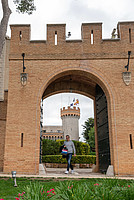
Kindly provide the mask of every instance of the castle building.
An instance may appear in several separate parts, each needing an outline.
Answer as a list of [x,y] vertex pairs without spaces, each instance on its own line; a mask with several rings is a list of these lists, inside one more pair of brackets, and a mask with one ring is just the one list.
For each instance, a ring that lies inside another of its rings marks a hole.
[[69,105],[68,108],[63,107],[63,109],[61,109],[61,112],[62,126],[43,126],[42,133],[43,140],[44,139],[56,140],[59,139],[66,139],[66,135],[70,135],[71,140],[79,140],[79,124],[80,112],[80,108],[78,107],[79,108],[73,107],[72,109]]
[[[40,101],[54,94],[70,92],[81,94],[93,99],[94,103],[96,163],[95,171],[107,172],[112,171],[113,175],[123,176],[130,175],[134,175],[134,112],[134,78],[134,21],[120,22],[117,25],[117,36],[110,39],[102,39],[102,23],[83,23],[81,26],[81,40],[66,40],[66,24],[47,24],[47,36],[46,40],[33,41],[30,37],[32,32],[29,24],[18,24],[11,25],[11,39],[6,38],[5,44],[0,61],[0,172],[6,173],[10,173],[15,170],[19,174],[39,174],[40,138],[41,126],[40,105]],[[64,133],[64,120],[69,121],[67,125],[67,134],[72,134],[71,138],[76,135],[71,128],[73,124],[71,120],[75,115],[66,114],[62,108],[63,128]]]
[[73,107],[72,109],[69,105],[67,109],[66,110],[64,106],[62,110],[61,108],[61,116],[63,129],[64,137],[65,140],[66,135],[70,135],[71,140],[77,140],[78,142],[79,138],[79,124],[80,112],[80,108],[78,107],[79,108]]
[[63,139],[64,135],[63,133],[63,129],[62,126],[43,126],[42,131],[42,137],[43,139],[56,140]]

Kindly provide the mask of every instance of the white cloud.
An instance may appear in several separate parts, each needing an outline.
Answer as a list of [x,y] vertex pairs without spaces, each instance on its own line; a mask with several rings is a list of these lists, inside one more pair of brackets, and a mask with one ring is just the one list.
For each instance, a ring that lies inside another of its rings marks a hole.
[[[108,1],[102,0],[51,0],[47,1],[41,0],[35,0],[35,4],[37,8],[36,12],[34,12],[31,16],[19,14],[15,11],[15,6],[13,0],[9,0],[10,6],[13,12],[10,18],[9,24],[17,24],[24,23],[22,24],[28,23],[32,25],[32,39],[45,39],[46,31],[46,23],[67,23],[67,32],[70,31],[72,32],[72,39],[81,39],[81,23],[86,22],[103,22],[103,37],[108,37],[110,38],[112,30],[117,25],[118,21],[130,20],[133,21],[134,17],[133,10],[134,4],[133,0],[106,0]],[[2,17],[2,9],[0,3],[0,17]],[[10,30],[8,27],[8,35],[10,35]]]
[[43,105],[44,103],[43,116],[44,116],[43,121],[43,125],[62,125],[62,121],[60,117],[60,110],[61,108],[69,106],[73,101],[74,98],[78,98],[79,99],[79,103],[80,111],[81,115],[79,121],[79,133],[82,138],[81,134],[83,130],[82,124],[83,126],[84,124],[84,123],[89,117],[93,117],[94,119],[94,113],[93,100],[85,96],[73,93],[59,93],[61,94],[54,95],[49,97],[44,100]]

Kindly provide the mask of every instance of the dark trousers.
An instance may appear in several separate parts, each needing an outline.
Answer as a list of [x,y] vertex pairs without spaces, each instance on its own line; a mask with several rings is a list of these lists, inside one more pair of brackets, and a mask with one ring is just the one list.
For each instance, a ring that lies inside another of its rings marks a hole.
[[72,171],[73,169],[73,165],[71,163],[72,153],[68,153],[66,158],[67,160],[67,170],[68,172],[70,167]]

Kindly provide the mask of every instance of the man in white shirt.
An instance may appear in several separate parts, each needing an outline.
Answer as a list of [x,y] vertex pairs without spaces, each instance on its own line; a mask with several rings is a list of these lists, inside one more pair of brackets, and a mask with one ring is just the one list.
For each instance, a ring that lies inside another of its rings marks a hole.
[[64,148],[65,146],[68,150],[67,157],[66,155],[67,163],[67,171],[64,173],[67,174],[69,173],[69,168],[71,168],[71,173],[73,173],[73,165],[71,163],[71,159],[74,152],[74,156],[76,156],[76,151],[73,141],[70,140],[70,136],[68,135],[66,135],[66,141],[64,143]]

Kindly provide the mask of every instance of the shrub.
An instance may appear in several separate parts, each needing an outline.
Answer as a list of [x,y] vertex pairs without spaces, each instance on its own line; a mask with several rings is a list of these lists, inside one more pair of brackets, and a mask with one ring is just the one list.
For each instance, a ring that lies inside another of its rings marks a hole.
[[96,152],[92,152],[91,150],[90,155],[96,155]]
[[[95,164],[96,160],[96,156],[88,155],[75,155],[77,156],[72,156],[72,160],[71,161],[73,165],[75,163],[80,164]],[[62,155],[46,155],[42,157],[42,161],[46,163],[59,163],[63,164],[67,163],[66,158],[62,158]]]
[[[44,139],[43,140],[42,146],[43,144],[42,153],[44,155],[60,155],[59,148],[60,150],[60,146],[62,146],[64,142],[64,140],[58,140],[56,141]],[[77,141],[73,141],[75,146],[77,155],[89,155],[90,153],[90,148],[89,144],[88,144],[81,142]]]
[[45,155],[59,155],[60,154],[59,151],[61,145],[63,145],[64,141],[61,141],[61,143],[56,141],[51,140],[43,139],[42,146],[43,147],[42,150],[42,154]]

